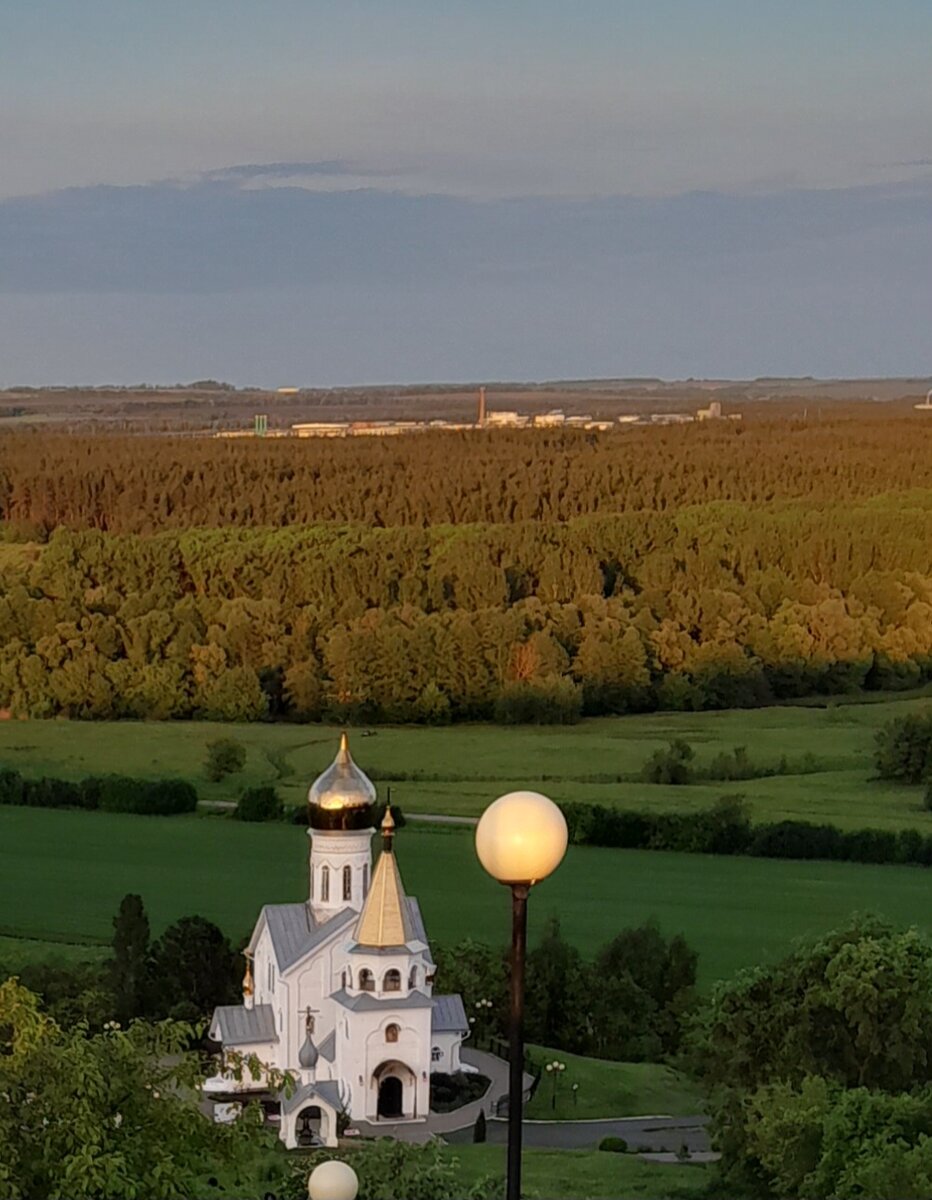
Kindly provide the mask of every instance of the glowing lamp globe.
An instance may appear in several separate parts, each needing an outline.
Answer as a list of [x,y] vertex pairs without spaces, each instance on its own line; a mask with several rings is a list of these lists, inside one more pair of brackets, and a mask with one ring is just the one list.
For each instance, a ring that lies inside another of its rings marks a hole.
[[563,860],[569,835],[562,811],[547,796],[531,791],[516,791],[500,797],[485,810],[476,828],[476,850],[481,864],[492,877],[505,884],[533,884],[549,876]]
[[312,1172],[308,1182],[309,1200],[356,1200],[359,1186],[355,1171],[346,1163],[336,1160],[320,1163]]

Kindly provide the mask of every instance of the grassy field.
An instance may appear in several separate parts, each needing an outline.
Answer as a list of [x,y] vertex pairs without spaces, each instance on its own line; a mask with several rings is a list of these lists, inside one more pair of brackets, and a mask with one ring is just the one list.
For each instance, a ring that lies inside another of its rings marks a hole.
[[613,1062],[578,1056],[546,1048],[531,1046],[528,1050],[536,1063],[559,1061],[565,1065],[565,1070],[555,1075],[545,1073],[526,1111],[528,1119],[550,1120],[559,1119],[573,1120],[652,1115],[696,1114],[704,1110],[703,1093],[695,1084],[677,1071],[661,1064]]
[[[307,895],[306,831],[293,825],[246,825],[221,817],[146,818],[120,814],[4,808],[0,810],[0,935],[32,937],[31,955],[58,956],[62,948],[44,944],[46,939],[103,942],[110,937],[112,916],[125,892],[142,894],[155,932],[182,915],[199,914],[216,922],[235,939],[250,931],[262,904],[302,899]],[[622,928],[655,916],[666,933],[683,932],[700,954],[700,975],[704,986],[745,966],[779,957],[797,937],[834,927],[854,910],[873,910],[903,924],[932,925],[928,873],[919,868],[777,861],[571,847],[564,864],[531,897],[531,936],[538,934],[547,915],[559,914],[566,935],[589,954]],[[417,827],[401,830],[396,846],[408,890],[420,898],[433,941],[449,942],[469,937],[505,944],[508,909],[506,894],[479,867],[467,829]]]
[[[516,786],[535,785],[558,801],[587,800],[627,807],[661,809],[702,807],[728,792],[746,794],[757,820],[796,818],[848,827],[917,828],[932,833],[932,814],[921,808],[921,790],[871,781],[875,731],[892,717],[930,703],[915,699],[867,703],[788,707],[700,714],[672,714],[592,719],[572,727],[381,727],[368,737],[361,730],[350,736],[357,759],[405,811],[477,815],[494,797]],[[180,775],[195,783],[203,799],[233,800],[246,785],[274,783],[289,804],[302,804],[310,781],[333,759],[339,731],[334,728],[312,725],[35,721],[0,722],[0,763],[32,776],[47,774],[71,778],[113,771],[143,777]],[[744,745],[753,761],[773,766],[783,755],[796,764],[809,752],[819,761],[817,773],[783,775],[733,783],[707,783],[678,788],[645,784],[636,777],[649,753],[678,736],[693,744],[700,766],[720,751]],[[214,785],[206,781],[203,764],[208,740],[233,736],[248,748],[245,771]]]
[[[698,1194],[709,1185],[709,1171],[701,1166],[672,1166],[647,1163],[634,1156],[595,1151],[525,1150],[522,1163],[522,1195],[543,1200],[654,1200]],[[445,1152],[458,1161],[461,1176],[465,1184],[470,1185],[488,1177],[505,1178],[505,1146],[485,1144],[451,1147]]]

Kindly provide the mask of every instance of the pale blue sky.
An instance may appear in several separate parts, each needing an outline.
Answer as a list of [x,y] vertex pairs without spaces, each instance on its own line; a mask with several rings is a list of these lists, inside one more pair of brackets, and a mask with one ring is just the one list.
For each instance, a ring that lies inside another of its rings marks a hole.
[[[273,382],[276,370],[306,382],[350,382],[358,379],[606,374],[861,373],[926,370],[926,335],[931,263],[927,205],[932,171],[932,3],[921,0],[144,0],[1,0],[0,22],[0,381],[219,375]],[[290,261],[289,302],[318,315],[288,337],[288,319],[260,337],[237,299],[281,285]],[[477,319],[469,352],[455,342],[474,286],[497,316],[487,328]],[[705,303],[684,312],[675,349],[662,327],[696,286],[700,259]],[[801,336],[799,313],[823,314],[825,337]],[[217,298],[196,345],[188,336],[206,294]],[[745,290],[738,304],[735,273],[759,294],[764,329]],[[293,188],[263,207],[247,192]],[[636,295],[646,297],[657,321],[646,330]],[[412,210],[397,204],[398,195],[435,198]],[[561,237],[568,252],[555,265],[550,237]],[[323,210],[306,191],[335,193]],[[417,330],[398,332],[428,319],[419,357]],[[511,340],[501,312],[517,309]],[[228,170],[281,162],[293,169]],[[439,303],[450,319],[429,330]],[[391,314],[378,306],[396,285]],[[142,296],[138,307],[104,298]],[[365,206],[348,193],[372,188]],[[186,311],[183,329],[169,314]]]

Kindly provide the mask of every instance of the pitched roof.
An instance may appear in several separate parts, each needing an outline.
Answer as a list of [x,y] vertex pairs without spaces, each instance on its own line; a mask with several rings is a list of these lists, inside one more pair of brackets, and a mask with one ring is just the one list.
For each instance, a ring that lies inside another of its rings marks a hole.
[[378,948],[402,946],[414,938],[414,930],[409,906],[394,854],[388,841],[378,860],[367,897],[356,926],[355,939],[359,946]]
[[234,1046],[261,1043],[278,1042],[272,1006],[262,1004],[249,1009],[242,1006],[222,1006],[215,1008],[211,1028],[219,1031],[219,1038],[225,1046]]
[[290,1097],[280,1092],[280,1101],[283,1112],[289,1113],[309,1102],[313,1103],[315,1099],[321,1100],[337,1112],[341,1111],[344,1106],[340,1094],[339,1083],[335,1081],[322,1081],[303,1085],[292,1093]]
[[335,1030],[329,1033],[322,1041],[319,1047],[320,1056],[330,1063],[334,1063],[335,1055],[336,1034],[335,1036]]
[[378,998],[370,993],[360,993],[352,996],[346,990],[341,990],[329,997],[349,1011],[374,1011],[382,1009],[419,1009],[431,1007],[431,998],[424,993],[413,989],[404,997],[394,992],[383,998]]
[[466,1034],[469,1030],[469,1025],[462,999],[459,994],[434,996],[432,1000],[432,1032],[436,1033],[447,1032],[460,1032]]
[[351,908],[343,909],[325,922],[317,923],[307,902],[264,906],[260,919],[264,918],[269,931],[279,971],[284,972],[345,925],[356,915]]

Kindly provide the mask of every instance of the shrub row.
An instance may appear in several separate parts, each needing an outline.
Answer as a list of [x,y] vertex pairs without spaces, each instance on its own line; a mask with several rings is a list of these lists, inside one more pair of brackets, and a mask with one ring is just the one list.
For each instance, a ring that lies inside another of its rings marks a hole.
[[926,836],[914,829],[895,831],[875,829],[841,830],[834,826],[798,821],[752,824],[746,803],[739,797],[724,797],[708,809],[689,813],[663,813],[617,810],[599,804],[569,803],[562,805],[572,844],[786,859],[834,860],[866,863],[932,866],[932,834]]
[[196,789],[189,782],[179,779],[143,780],[115,775],[86,778],[78,782],[46,777],[35,780],[24,779],[18,771],[4,768],[0,773],[0,805],[20,805],[45,808],[71,808],[152,815],[172,815],[195,811],[198,799]]

